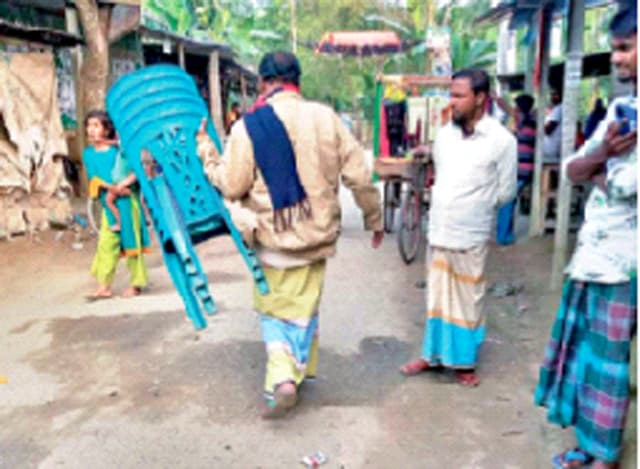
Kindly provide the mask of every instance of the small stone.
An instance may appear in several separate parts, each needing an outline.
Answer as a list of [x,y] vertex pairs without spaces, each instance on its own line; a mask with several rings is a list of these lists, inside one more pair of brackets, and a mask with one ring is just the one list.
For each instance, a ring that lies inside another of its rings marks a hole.
[[109,393],[109,397],[117,397],[119,393],[118,392],[117,390],[114,390]]
[[228,444],[224,446],[224,448],[226,451],[230,451],[232,450],[232,446]]

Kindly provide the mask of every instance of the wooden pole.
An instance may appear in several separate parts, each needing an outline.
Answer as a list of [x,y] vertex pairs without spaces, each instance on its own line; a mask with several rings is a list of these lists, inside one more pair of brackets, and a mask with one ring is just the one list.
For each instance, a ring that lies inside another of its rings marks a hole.
[[246,79],[245,75],[241,72],[240,77],[241,92],[242,100],[241,108],[243,113],[247,110],[247,86]]
[[[425,0],[425,38],[428,42],[430,28],[434,25],[434,18],[433,5],[432,0]],[[425,53],[425,70],[426,74],[430,75],[432,71],[430,55],[428,46]]]
[[[71,50],[73,79],[74,81],[76,132],[74,143],[76,148],[74,150],[75,155],[81,158],[85,145],[84,112],[81,77],[82,61],[82,46],[78,45]],[[71,7],[65,7],[65,16],[66,28],[68,32],[76,35],[80,35],[79,21],[77,11]],[[81,171],[80,180],[80,194],[85,196],[88,192],[88,181],[86,171]]]
[[290,0],[291,22],[291,27],[292,47],[292,51],[295,55],[297,52],[297,14],[296,10],[297,4],[297,0]]
[[219,61],[219,53],[217,50],[212,52],[209,57],[209,72],[208,70],[209,84],[210,112],[213,122],[215,128],[221,141],[225,134],[224,131],[223,116],[221,90],[220,84]]
[[[536,56],[534,47],[528,47],[526,53],[526,65],[525,70],[533,70],[535,63],[535,58]],[[534,94],[533,73],[525,73],[525,92],[533,96]]]
[[179,65],[182,69],[186,71],[186,60],[185,47],[183,42],[179,41],[177,45],[178,59]]
[[[585,13],[584,0],[570,0],[568,20],[568,50],[565,65],[562,124],[562,146],[561,161],[565,160],[574,153],[576,132],[576,126],[580,94],[580,84],[582,76],[582,70],[584,19]],[[552,274],[551,279],[551,287],[555,288],[561,285],[563,276],[563,271],[567,261],[567,248],[570,219],[571,197],[571,184],[562,170],[556,199],[557,205]]]
[[538,236],[544,233],[544,219],[547,208],[542,206],[541,184],[544,154],[543,150],[544,134],[545,111],[548,93],[549,59],[549,43],[552,17],[550,8],[541,7],[539,14],[546,16],[542,22],[543,26],[543,30],[539,32],[538,41],[538,45],[540,56],[540,82],[536,97],[537,115],[536,149],[535,156],[533,184],[531,197],[530,236]]

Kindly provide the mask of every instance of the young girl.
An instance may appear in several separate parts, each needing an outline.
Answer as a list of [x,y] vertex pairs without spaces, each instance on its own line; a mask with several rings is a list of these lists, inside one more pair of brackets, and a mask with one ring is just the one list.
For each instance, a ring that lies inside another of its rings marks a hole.
[[[85,123],[89,146],[83,151],[83,160],[89,183],[89,195],[93,198],[99,198],[103,208],[97,249],[91,268],[91,273],[98,281],[98,289],[86,298],[93,301],[113,297],[112,285],[118,261],[121,256],[126,257],[130,276],[130,286],[121,295],[125,297],[137,296],[147,284],[147,272],[142,253],[148,252],[149,237],[139,196],[135,187],[136,177],[128,168],[115,139],[115,129],[108,115],[103,111],[88,112]],[[119,221],[115,218],[107,203],[108,193],[110,201],[114,201],[119,213]],[[114,229],[117,222],[120,229]],[[123,172],[128,175],[122,179]]]

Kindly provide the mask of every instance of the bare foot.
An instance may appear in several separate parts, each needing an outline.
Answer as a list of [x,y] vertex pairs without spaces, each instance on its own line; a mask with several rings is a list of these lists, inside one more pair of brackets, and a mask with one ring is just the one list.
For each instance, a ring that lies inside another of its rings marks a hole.
[[596,460],[590,465],[591,469],[617,469],[620,467],[618,463],[608,463],[603,461],[597,460]]
[[274,399],[266,404],[261,414],[263,419],[274,419],[283,417],[292,407],[294,407],[297,401],[297,392],[296,385],[291,382],[287,382],[278,385],[274,393]]
[[429,362],[421,358],[405,363],[400,369],[401,373],[406,376],[413,376],[426,371],[441,369],[443,367],[439,366],[431,365]]
[[108,287],[99,287],[96,291],[92,293],[85,296],[85,298],[89,301],[96,301],[98,300],[112,298],[113,294],[112,290]]
[[477,387],[480,383],[480,379],[473,370],[469,371],[456,371],[456,380],[460,385],[468,387]]
[[133,297],[138,296],[141,294],[141,288],[139,287],[134,287],[132,286],[123,291],[120,296],[125,298],[129,298]]

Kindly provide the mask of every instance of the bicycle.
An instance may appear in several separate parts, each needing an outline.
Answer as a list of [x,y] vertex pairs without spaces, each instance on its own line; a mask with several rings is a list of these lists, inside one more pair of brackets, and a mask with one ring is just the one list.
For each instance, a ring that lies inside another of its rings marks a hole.
[[429,149],[422,149],[415,152],[412,167],[412,176],[408,182],[408,187],[404,192],[401,207],[401,221],[397,239],[401,257],[406,264],[411,264],[417,257],[426,241],[425,231],[423,225],[428,216],[430,196],[430,189],[433,179],[432,168],[429,163]]

